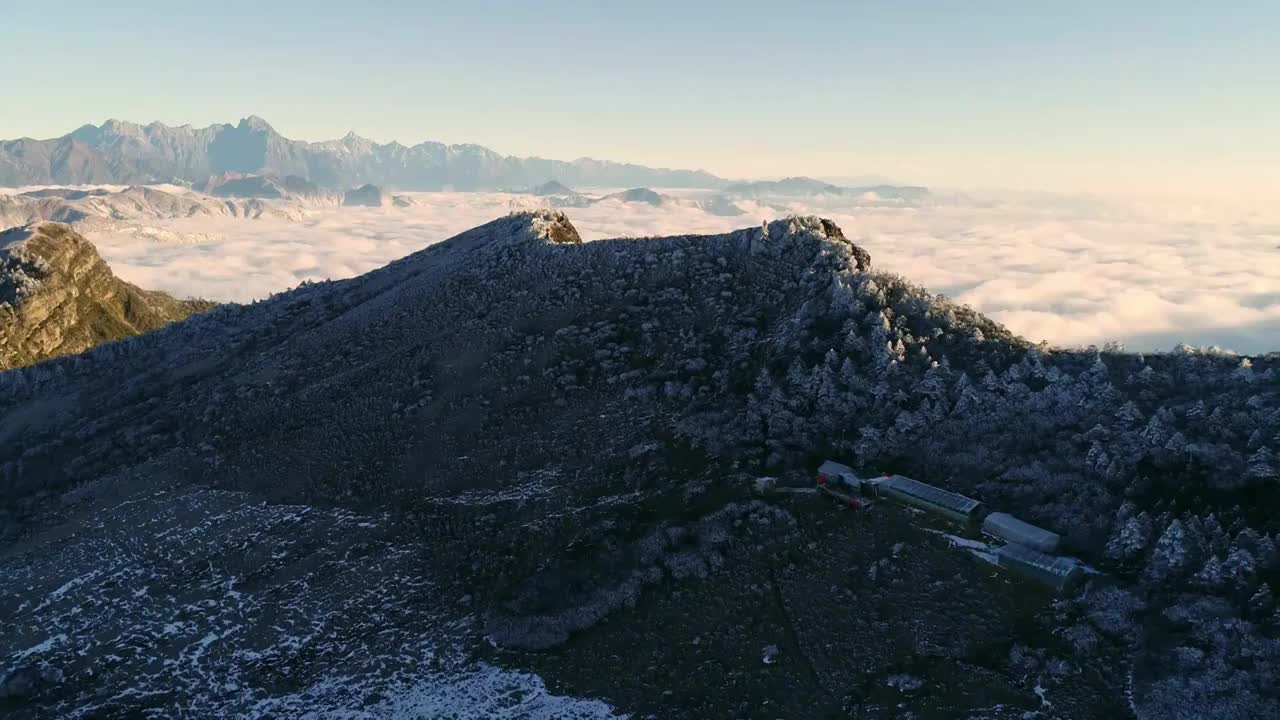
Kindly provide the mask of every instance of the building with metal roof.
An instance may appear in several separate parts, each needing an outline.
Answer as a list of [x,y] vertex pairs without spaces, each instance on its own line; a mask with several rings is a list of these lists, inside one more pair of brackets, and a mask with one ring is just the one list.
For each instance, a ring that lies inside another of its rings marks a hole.
[[899,475],[879,479],[876,485],[879,493],[928,511],[943,515],[958,522],[966,523],[972,521],[983,509],[982,504],[977,500]]
[[841,485],[848,489],[857,491],[861,489],[862,482],[850,467],[827,459],[818,469],[818,484],[826,484]]
[[1083,578],[1084,572],[1079,563],[1073,559],[1044,553],[1013,542],[996,549],[995,553],[998,565],[1040,582],[1060,592],[1072,588]]
[[1017,544],[1047,553],[1056,553],[1060,543],[1060,535],[1023,521],[1007,513],[1001,512],[993,512],[985,517],[982,527],[983,531],[1008,542]]

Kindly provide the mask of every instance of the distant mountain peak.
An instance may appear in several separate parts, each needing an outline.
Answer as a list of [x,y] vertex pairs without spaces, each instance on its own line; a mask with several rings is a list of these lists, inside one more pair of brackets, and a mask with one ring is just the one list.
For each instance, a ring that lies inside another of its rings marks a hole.
[[241,129],[247,129],[261,131],[271,133],[275,133],[274,129],[266,120],[259,116],[255,115],[250,115],[240,120],[238,126]]
[[644,187],[634,188],[606,196],[606,199],[614,199],[629,203],[641,203],[658,206],[663,204],[666,198],[650,188]]
[[142,131],[142,126],[136,123],[116,119],[112,118],[105,121],[100,128],[101,134],[136,136],[141,135]]
[[554,179],[530,188],[529,194],[540,196],[567,195],[575,194],[574,190]]
[[101,138],[103,133],[103,129],[92,124],[85,124],[70,133],[67,137],[74,141],[87,143],[91,143],[95,142]]

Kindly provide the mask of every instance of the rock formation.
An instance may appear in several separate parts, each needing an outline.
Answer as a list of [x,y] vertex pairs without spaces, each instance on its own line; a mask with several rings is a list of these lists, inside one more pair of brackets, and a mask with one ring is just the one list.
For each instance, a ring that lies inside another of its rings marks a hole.
[[63,355],[77,353],[101,343],[147,332],[213,307],[212,303],[197,301],[179,301],[164,293],[146,291],[116,278],[91,244],[65,224],[47,222],[0,232],[0,371]]
[[368,184],[349,190],[344,194],[343,206],[380,207],[389,204],[390,197],[379,187],[372,184]]

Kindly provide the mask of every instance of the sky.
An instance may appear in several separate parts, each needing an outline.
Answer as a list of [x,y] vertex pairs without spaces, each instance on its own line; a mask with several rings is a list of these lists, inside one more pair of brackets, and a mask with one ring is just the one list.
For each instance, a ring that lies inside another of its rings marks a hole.
[[1198,2],[933,2],[649,0],[645,2],[294,2],[68,1],[58,3],[0,2],[0,66],[6,71],[0,137],[51,137],[109,118],[201,126],[259,114],[288,137],[318,141],[354,132],[377,140],[475,142],[504,153],[569,159],[586,156],[663,166],[701,168],[729,177],[878,175],[938,187],[1146,194],[1280,194],[1280,2],[1245,0],[1221,4]]

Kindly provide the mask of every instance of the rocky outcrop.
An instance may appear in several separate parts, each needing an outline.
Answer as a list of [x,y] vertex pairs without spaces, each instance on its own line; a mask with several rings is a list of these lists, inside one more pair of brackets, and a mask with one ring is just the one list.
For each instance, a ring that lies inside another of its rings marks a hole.
[[179,301],[164,293],[144,291],[115,277],[92,244],[65,224],[48,222],[0,232],[0,371],[29,364],[49,358],[81,352],[100,343],[147,332],[214,306],[203,301]]
[[378,186],[371,184],[367,184],[350,190],[344,194],[343,206],[374,207],[381,207],[389,203],[389,196]]

